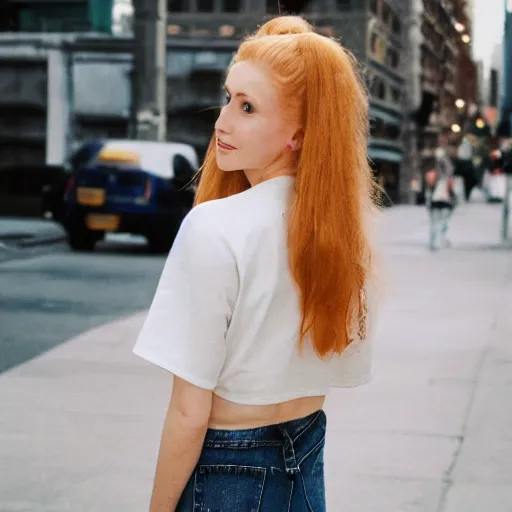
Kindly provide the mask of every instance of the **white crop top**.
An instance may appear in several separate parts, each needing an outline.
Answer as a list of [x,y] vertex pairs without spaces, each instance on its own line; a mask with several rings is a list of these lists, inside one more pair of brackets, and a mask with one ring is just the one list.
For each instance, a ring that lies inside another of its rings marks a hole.
[[301,356],[298,350],[298,336],[301,319],[298,292],[288,267],[286,214],[288,197],[294,183],[294,177],[282,176],[263,182],[243,192],[227,198],[203,203],[193,208],[183,222],[166,262],[150,309],[134,348],[134,353],[198,387],[211,390],[220,397],[241,404],[273,404],[301,397],[327,395],[330,386],[349,387],[364,384],[371,379],[371,339],[373,330],[372,311],[370,307],[367,337],[364,341],[357,339],[342,354],[323,361],[316,354],[308,341]]

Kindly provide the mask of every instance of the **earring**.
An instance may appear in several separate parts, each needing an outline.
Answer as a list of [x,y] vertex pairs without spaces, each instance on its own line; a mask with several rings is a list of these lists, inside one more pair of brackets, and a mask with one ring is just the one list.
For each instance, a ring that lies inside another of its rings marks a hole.
[[296,146],[292,141],[291,141],[287,143],[287,147],[290,151],[295,150]]

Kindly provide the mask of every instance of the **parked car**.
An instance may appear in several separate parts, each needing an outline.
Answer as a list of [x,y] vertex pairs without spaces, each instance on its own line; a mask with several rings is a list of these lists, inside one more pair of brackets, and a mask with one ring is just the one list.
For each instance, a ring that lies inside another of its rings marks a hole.
[[[60,183],[63,205],[59,220],[66,229],[70,246],[75,250],[90,251],[109,232],[121,232],[145,236],[152,250],[160,252],[169,250],[183,219],[193,205],[194,193],[192,182],[198,167],[197,154],[192,146],[180,143],[127,140],[110,140],[83,144],[70,160],[70,171],[64,184]],[[54,196],[59,192],[52,191]]]

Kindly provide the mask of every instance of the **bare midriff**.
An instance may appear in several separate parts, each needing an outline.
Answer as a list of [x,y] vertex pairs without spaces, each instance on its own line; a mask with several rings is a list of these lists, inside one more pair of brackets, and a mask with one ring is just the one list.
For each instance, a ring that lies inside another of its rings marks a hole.
[[307,416],[317,411],[322,408],[325,400],[325,396],[311,397],[304,397],[280,403],[268,405],[245,405],[232,402],[222,398],[214,394],[208,427],[212,429],[225,430],[240,430],[261,427],[293,420]]

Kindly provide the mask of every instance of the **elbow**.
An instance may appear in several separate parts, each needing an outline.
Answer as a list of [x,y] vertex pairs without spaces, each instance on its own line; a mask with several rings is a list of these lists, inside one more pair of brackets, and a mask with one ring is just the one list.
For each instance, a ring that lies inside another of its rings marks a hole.
[[182,427],[190,432],[194,432],[201,434],[207,430],[210,416],[210,411],[198,411],[193,407],[188,406],[186,407],[176,407],[174,411],[176,417]]
[[198,432],[204,432],[208,427],[211,411],[213,394],[211,390],[207,390],[197,387],[178,378],[175,378],[174,387],[169,407],[171,415],[175,417],[184,428]]

